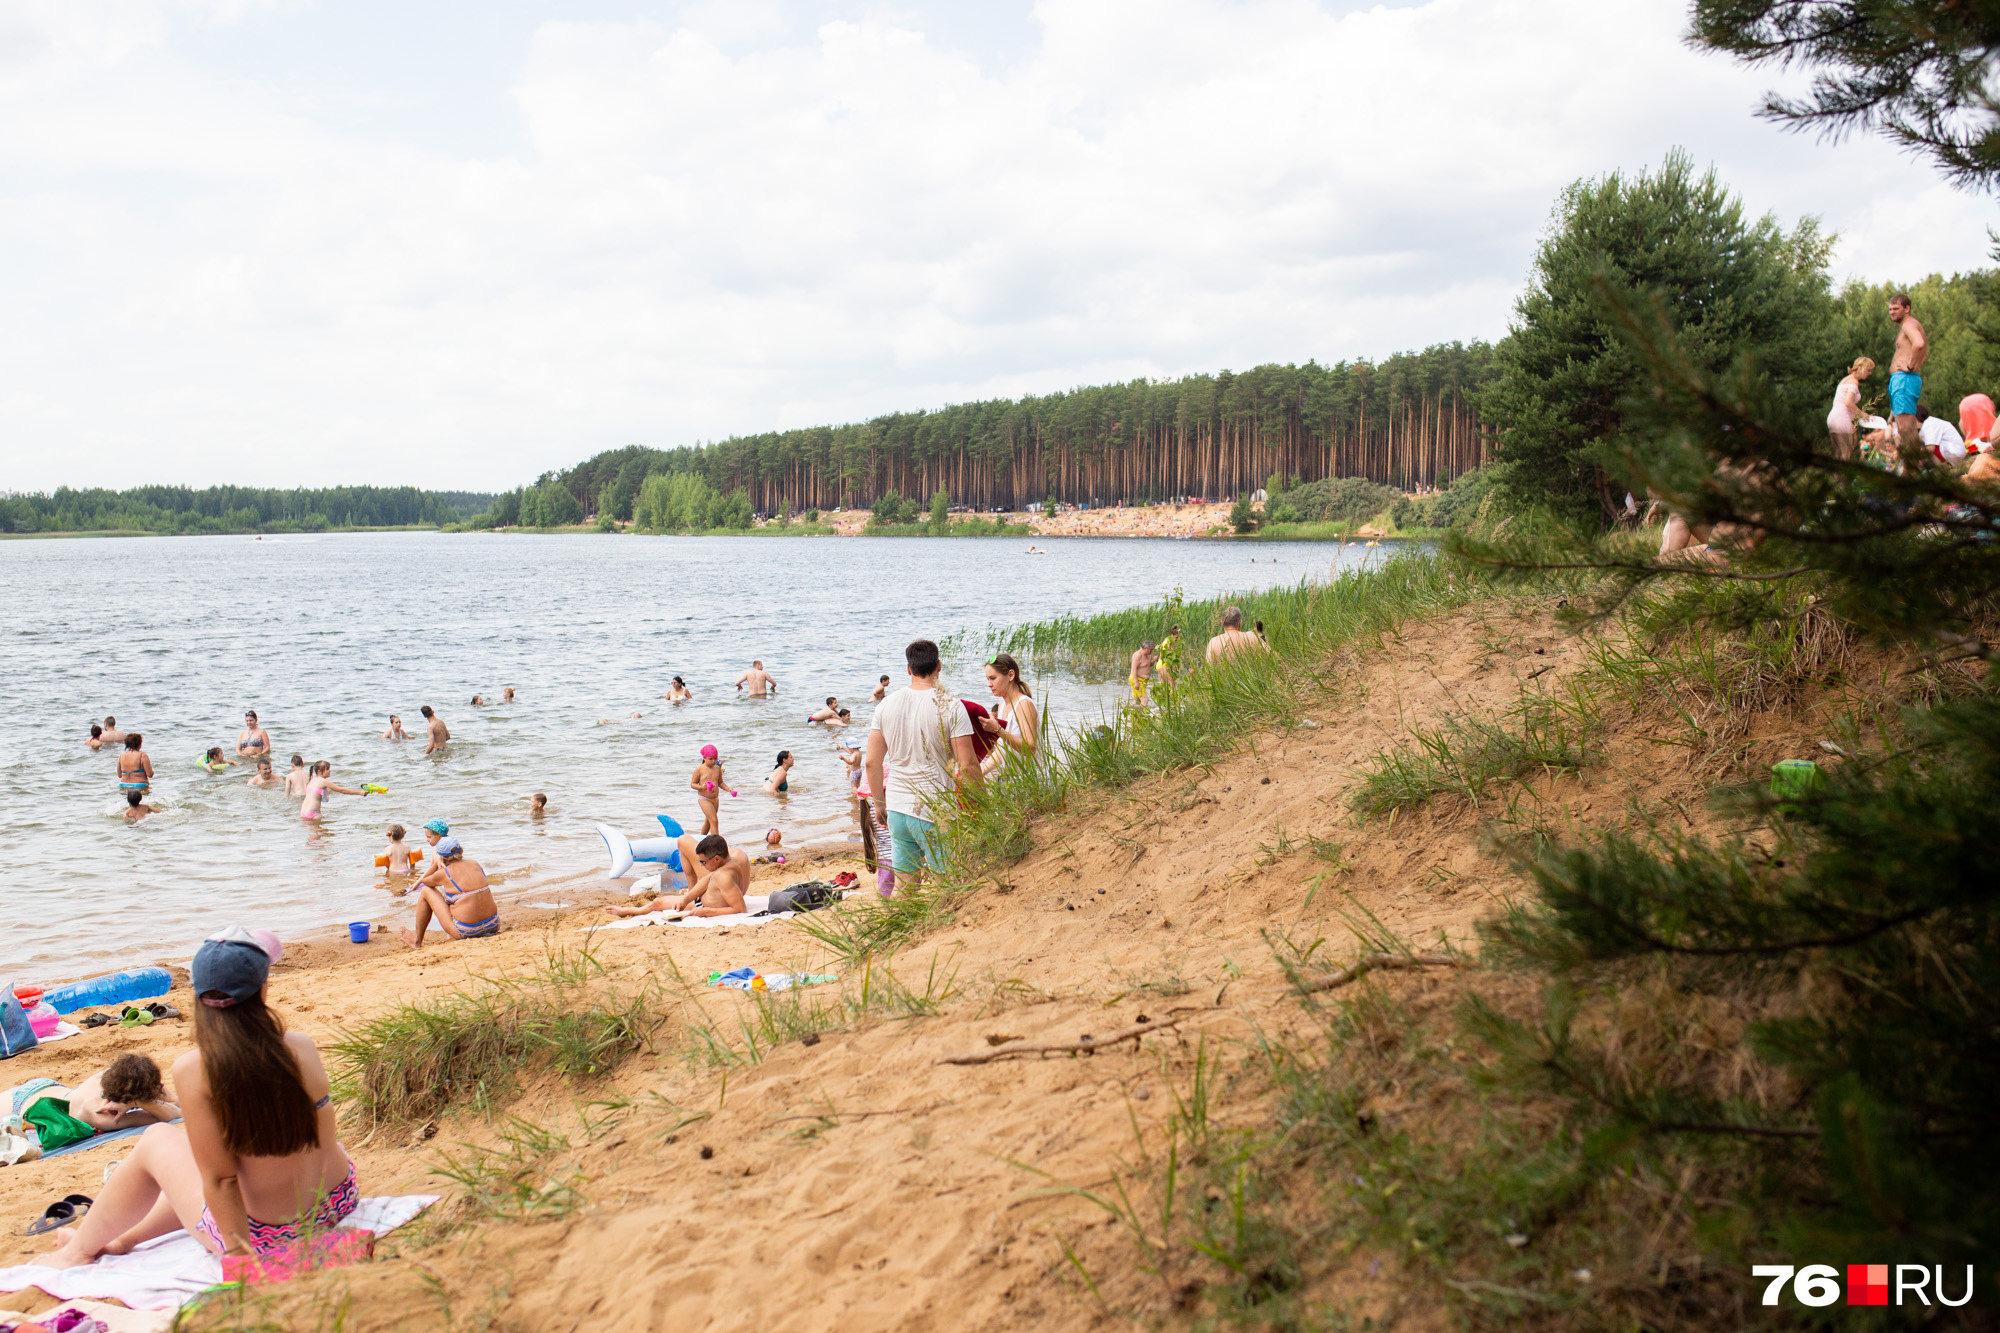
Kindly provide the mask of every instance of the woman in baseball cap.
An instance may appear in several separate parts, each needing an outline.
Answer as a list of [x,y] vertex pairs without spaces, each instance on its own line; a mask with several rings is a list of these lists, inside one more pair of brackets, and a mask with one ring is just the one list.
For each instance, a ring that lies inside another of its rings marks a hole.
[[268,931],[250,932],[238,926],[202,942],[191,966],[196,1049],[181,1056],[171,1070],[184,1121],[149,1127],[71,1236],[59,1236],[51,1267],[73,1267],[185,1227],[214,1252],[240,1255],[281,1253],[308,1231],[334,1226],[360,1202],[355,1170],[337,1136],[327,1073],[311,1038],[287,1031],[265,1000],[269,969],[281,948]]

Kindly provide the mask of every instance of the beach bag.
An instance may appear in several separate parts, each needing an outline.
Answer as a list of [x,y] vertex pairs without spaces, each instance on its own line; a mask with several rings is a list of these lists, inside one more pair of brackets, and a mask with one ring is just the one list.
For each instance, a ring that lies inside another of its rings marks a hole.
[[38,1040],[28,1017],[11,984],[0,983],[0,1058],[9,1058],[38,1046]]
[[773,915],[788,911],[814,911],[839,901],[839,891],[819,879],[789,886],[770,895],[766,910],[760,915]]

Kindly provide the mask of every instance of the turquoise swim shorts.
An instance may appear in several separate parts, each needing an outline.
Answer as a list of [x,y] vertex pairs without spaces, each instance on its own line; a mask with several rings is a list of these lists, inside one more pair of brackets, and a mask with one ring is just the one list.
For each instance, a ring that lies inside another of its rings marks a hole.
[[1893,372],[1889,379],[1890,408],[1892,416],[1913,415],[1920,399],[1922,380],[1919,374],[1911,372]]
[[899,875],[910,875],[925,867],[937,854],[934,823],[895,811],[889,811],[889,829],[892,841],[894,871]]

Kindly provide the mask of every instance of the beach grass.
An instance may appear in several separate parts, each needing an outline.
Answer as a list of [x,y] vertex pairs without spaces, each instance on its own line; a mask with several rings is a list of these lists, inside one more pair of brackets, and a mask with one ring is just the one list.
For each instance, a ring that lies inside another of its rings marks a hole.
[[1538,774],[1578,772],[1596,760],[1595,740],[1602,722],[1595,691],[1573,678],[1555,693],[1526,695],[1499,720],[1463,715],[1452,717],[1436,728],[1416,730],[1408,744],[1377,754],[1352,797],[1350,806],[1364,819],[1421,805],[1439,796],[1455,795],[1476,803],[1500,783],[1523,780]]
[[577,951],[551,948],[536,968],[523,974],[478,978],[473,986],[398,1004],[331,1042],[337,1098],[381,1122],[427,1122],[460,1108],[486,1114],[510,1097],[527,1074],[544,1069],[573,1080],[603,1077],[639,1050],[648,1049],[661,1020],[657,985],[628,989],[609,983],[589,946]]

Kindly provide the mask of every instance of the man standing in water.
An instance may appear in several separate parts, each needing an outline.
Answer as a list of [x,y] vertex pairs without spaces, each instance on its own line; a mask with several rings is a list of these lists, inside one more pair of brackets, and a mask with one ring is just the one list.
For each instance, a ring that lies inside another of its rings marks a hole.
[[103,722],[101,739],[105,744],[116,745],[124,743],[127,735],[118,729],[114,717],[108,715]]
[[1131,655],[1129,683],[1134,703],[1142,708],[1147,704],[1150,685],[1154,678],[1159,657],[1154,641],[1145,639],[1140,647]]
[[426,720],[428,742],[424,751],[427,755],[443,748],[450,741],[450,733],[442,719],[436,716],[431,706],[425,705],[420,708],[420,713]]
[[1921,393],[1922,382],[1920,372],[1928,357],[1928,344],[1924,329],[1913,315],[1909,296],[1899,292],[1889,298],[1888,315],[1898,328],[1889,381],[1890,411],[1902,445],[1906,449],[1916,443],[1920,427],[1915,412]]
[[765,672],[762,660],[753,660],[752,668],[737,679],[736,685],[738,689],[743,689],[747,682],[749,698],[765,698],[768,692],[775,693],[777,689],[777,682]]
[[954,787],[950,767],[955,759],[960,781],[977,788],[984,780],[973,741],[970,715],[961,703],[942,694],[939,684],[941,655],[935,642],[919,639],[905,649],[910,687],[890,695],[874,712],[868,739],[866,768],[870,791],[884,795],[889,814],[895,882],[906,890],[919,888],[925,866],[936,856],[934,803],[943,800]]
[[1242,627],[1242,614],[1239,608],[1233,605],[1224,610],[1222,620],[1223,630],[1209,641],[1205,654],[1206,660],[1211,666],[1229,654],[1248,649],[1267,650],[1266,645],[1258,636],[1244,631]]
[[257,714],[253,709],[245,713],[245,723],[236,743],[236,754],[238,758],[257,759],[268,759],[271,743],[267,732],[260,725]]

